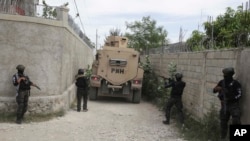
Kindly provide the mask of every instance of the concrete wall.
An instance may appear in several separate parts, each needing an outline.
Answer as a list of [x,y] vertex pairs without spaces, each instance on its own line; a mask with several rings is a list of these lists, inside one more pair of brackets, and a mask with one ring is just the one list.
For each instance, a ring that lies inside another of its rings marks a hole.
[[243,89],[244,95],[241,101],[242,103],[242,122],[250,124],[250,112],[248,100],[250,100],[250,96],[248,95],[250,92],[250,88],[246,86],[250,83],[249,75],[246,73],[250,71],[249,65],[250,55],[250,49],[241,50],[243,49],[239,49],[237,50],[232,50],[210,51],[201,52],[183,53],[154,54],[150,54],[150,60],[154,70],[157,74],[161,75],[168,76],[168,66],[171,61],[177,64],[177,70],[183,73],[184,76],[183,79],[187,84],[184,90],[183,101],[185,109],[186,109],[196,117],[202,118],[204,114],[208,112],[212,106],[219,110],[220,104],[216,94],[212,94],[212,90],[216,85],[219,80],[223,79],[222,73],[222,69],[226,67],[234,67],[237,73],[234,75],[235,79],[239,80],[242,85]]
[[242,122],[245,123],[250,123],[250,109],[249,111],[250,103],[250,74],[249,76],[250,70],[250,49],[249,49],[241,52],[240,56],[237,63],[238,69],[237,69],[239,73],[238,72],[238,77],[242,85],[243,91],[243,95],[244,93],[242,100],[241,106],[242,110]]
[[16,74],[16,67],[18,64],[22,64],[26,66],[25,73],[29,76],[32,81],[40,86],[42,90],[40,91],[33,87],[31,93],[29,109],[28,113],[50,113],[62,110],[68,109],[75,97],[74,77],[77,72],[78,68],[85,68],[93,62],[93,54],[92,49],[87,46],[73,31],[68,25],[67,18],[68,10],[64,8],[61,8],[60,20],[50,20],[39,18],[14,15],[0,14],[0,46],[1,50],[0,55],[0,112],[13,112],[16,110],[15,93],[15,88],[12,83],[12,77],[15,72]]

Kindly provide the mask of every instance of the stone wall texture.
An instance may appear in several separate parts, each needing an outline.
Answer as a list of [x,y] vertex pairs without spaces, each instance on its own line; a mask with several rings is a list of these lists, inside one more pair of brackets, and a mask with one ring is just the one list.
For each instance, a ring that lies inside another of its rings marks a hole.
[[[165,76],[169,76],[168,71],[168,65],[173,61],[177,66],[177,71],[182,72],[184,76],[183,79],[187,84],[183,95],[183,101],[185,109],[197,118],[201,118],[210,110],[212,106],[219,110],[220,108],[220,103],[218,99],[216,94],[213,94],[212,89],[215,87],[219,80],[223,79],[222,69],[226,67],[234,67],[236,72],[234,78],[238,80],[242,85],[243,92],[243,96],[241,100],[242,116],[242,123],[250,124],[250,103],[248,102],[250,99],[250,90],[249,86],[250,80],[250,75],[248,74],[250,71],[250,49],[242,49],[225,50],[215,51],[211,51],[184,53],[176,53],[154,54],[150,54],[149,56],[152,66],[154,70],[158,75]],[[146,56],[142,56],[142,60],[146,60],[144,58]]]
[[68,109],[75,98],[75,91],[74,78],[78,68],[87,68],[87,66],[92,64],[93,58],[93,50],[86,45],[73,31],[67,24],[67,8],[61,15],[61,20],[52,20],[33,17],[14,15],[0,14],[0,78],[1,78],[0,85],[0,112],[14,112],[17,105],[15,101],[15,88],[12,83],[12,76],[17,72],[15,67],[19,64],[26,65],[25,72],[35,84],[39,85],[42,90],[40,91],[33,87],[31,90],[31,94],[29,104],[28,113],[51,113]]

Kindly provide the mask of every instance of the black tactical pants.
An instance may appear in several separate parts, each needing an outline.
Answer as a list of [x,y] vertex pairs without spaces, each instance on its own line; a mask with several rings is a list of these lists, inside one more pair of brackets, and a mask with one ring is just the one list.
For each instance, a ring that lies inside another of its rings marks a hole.
[[221,136],[221,138],[225,138],[227,136],[228,128],[228,122],[231,116],[232,118],[232,123],[233,125],[237,125],[241,124],[240,119],[240,107],[238,102],[234,103],[229,103],[225,106],[224,104],[221,104],[220,117]]
[[29,91],[30,90],[25,90],[27,91],[20,91],[18,92],[18,96],[16,97],[16,101],[18,105],[17,112],[17,122],[18,122],[20,123],[23,118],[23,117],[26,112],[28,107]]
[[81,109],[81,102],[83,98],[83,110],[86,110],[87,108],[87,106],[88,94],[86,89],[77,88],[77,111],[80,111]]
[[176,106],[180,122],[182,124],[184,121],[183,111],[182,110],[183,106],[181,98],[170,98],[167,103],[166,106],[165,113],[167,123],[168,122],[170,122],[170,117],[171,109],[173,106],[174,105]]

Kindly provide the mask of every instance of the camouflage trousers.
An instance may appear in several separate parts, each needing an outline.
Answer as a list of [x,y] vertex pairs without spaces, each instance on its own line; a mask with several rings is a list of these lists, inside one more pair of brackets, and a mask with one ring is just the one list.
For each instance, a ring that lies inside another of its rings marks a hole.
[[87,109],[87,105],[88,95],[87,90],[79,88],[77,88],[77,111],[80,111],[81,109],[81,102],[83,98],[83,109]]
[[169,122],[170,122],[170,117],[171,109],[175,104],[178,114],[180,123],[183,123],[184,121],[184,117],[182,109],[183,109],[183,106],[181,98],[170,98],[167,103],[166,106],[165,111],[166,121]]
[[25,90],[27,91],[19,91],[17,97],[16,96],[16,101],[18,105],[17,112],[17,120],[19,121],[23,119],[23,117],[27,110],[28,106],[29,94],[30,94],[29,90]]
[[221,138],[225,138],[227,136],[228,128],[228,122],[230,119],[231,116],[232,118],[232,123],[233,125],[237,125],[241,124],[240,119],[240,107],[238,102],[225,104],[222,102],[221,106],[220,115],[220,122],[221,134]]

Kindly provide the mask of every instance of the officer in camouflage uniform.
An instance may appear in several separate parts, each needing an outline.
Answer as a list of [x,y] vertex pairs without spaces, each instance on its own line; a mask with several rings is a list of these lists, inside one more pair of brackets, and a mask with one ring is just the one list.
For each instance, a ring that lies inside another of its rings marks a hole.
[[79,69],[78,72],[78,74],[76,76],[76,80],[75,84],[77,87],[77,111],[80,112],[81,108],[81,102],[83,98],[83,110],[84,112],[88,111],[87,107],[88,93],[88,80],[86,76],[84,76],[84,71],[83,69]]
[[28,106],[28,102],[30,94],[30,86],[34,86],[40,89],[37,85],[30,81],[29,77],[28,76],[24,74],[24,69],[26,68],[22,65],[18,65],[16,68],[18,72],[17,73],[13,75],[12,82],[13,80],[13,85],[16,86],[16,101],[18,105],[16,118],[16,122],[17,124],[21,124],[23,119],[23,117],[27,110]]
[[172,87],[171,94],[170,93],[170,98],[167,103],[166,106],[165,112],[166,120],[162,122],[165,124],[169,124],[170,122],[170,118],[171,108],[175,105],[177,109],[178,110],[180,123],[183,124],[184,120],[183,112],[182,110],[183,106],[182,101],[182,97],[183,91],[186,85],[186,83],[182,81],[182,79],[183,75],[180,73],[176,73],[175,75],[176,81],[170,79],[168,84],[166,81],[165,84],[165,88],[169,88]]
[[231,116],[232,118],[232,124],[237,125],[241,124],[240,119],[240,110],[239,99],[241,98],[242,94],[241,85],[238,81],[233,79],[234,72],[234,68],[230,67],[229,68],[225,68],[222,70],[224,79],[219,81],[219,82],[213,90],[214,93],[219,93],[218,96],[221,102],[220,119],[221,135],[221,139],[225,139],[227,135],[228,129],[228,122]]

